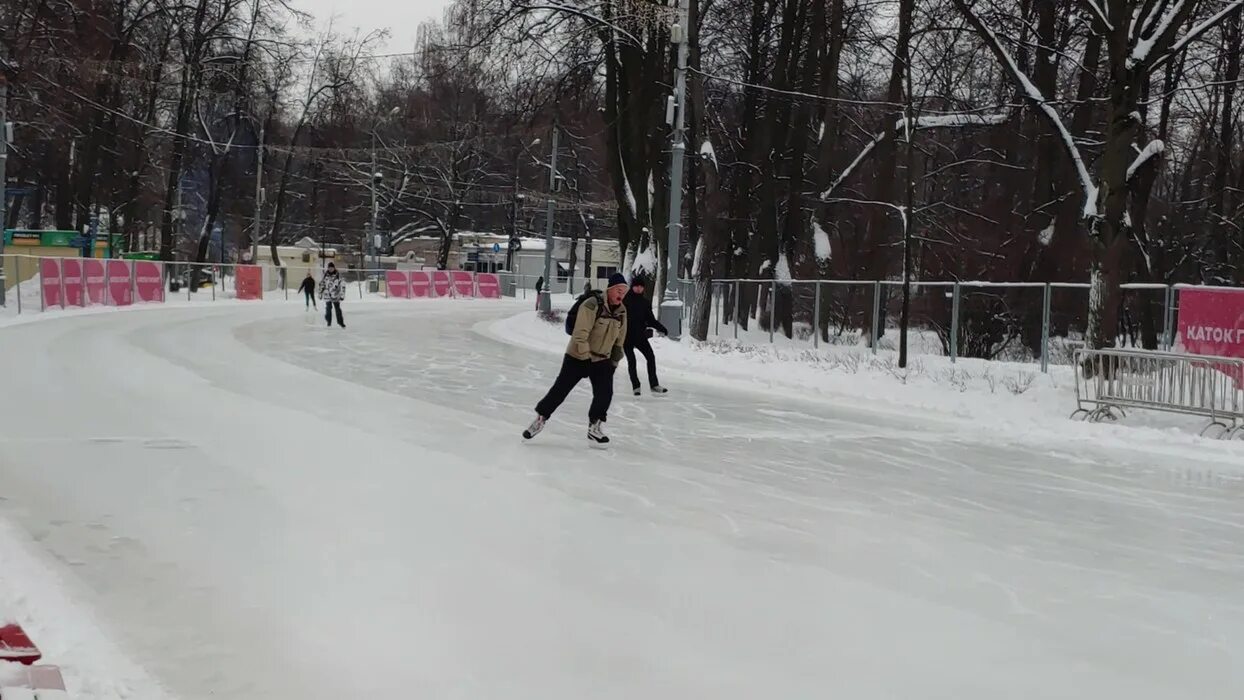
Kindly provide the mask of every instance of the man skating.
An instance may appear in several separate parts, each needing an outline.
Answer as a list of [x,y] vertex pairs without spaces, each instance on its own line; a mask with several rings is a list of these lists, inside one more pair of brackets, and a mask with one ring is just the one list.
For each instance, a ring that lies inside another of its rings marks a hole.
[[614,274],[609,280],[609,287],[603,294],[596,292],[585,296],[579,303],[574,319],[571,336],[559,375],[546,395],[536,406],[537,417],[522,436],[529,440],[542,431],[547,421],[581,380],[588,377],[592,386],[593,398],[589,411],[589,425],[588,438],[592,444],[605,445],[610,441],[602,430],[612,400],[614,371],[624,355],[623,348],[627,330],[626,307],[622,302],[627,290],[626,280],[621,274]]
[[345,295],[345,285],[333,263],[329,261],[320,284],[320,298],[325,301],[326,309],[325,317],[327,326],[331,328],[334,309],[337,322],[341,328],[345,328],[341,307],[341,303]]
[[637,276],[632,283],[631,289],[623,299],[627,310],[628,326],[624,349],[630,379],[634,395],[639,396],[641,392],[637,369],[636,349],[640,352],[646,360],[648,380],[651,391],[655,394],[663,394],[668,391],[659,384],[656,369],[655,356],[649,340],[649,327],[664,335],[668,335],[666,328],[655,318],[650,301],[644,297],[645,279]]
[[311,272],[309,270],[306,276],[302,282],[298,292],[304,293],[305,304],[306,308],[318,308],[316,305],[315,290],[316,284]]

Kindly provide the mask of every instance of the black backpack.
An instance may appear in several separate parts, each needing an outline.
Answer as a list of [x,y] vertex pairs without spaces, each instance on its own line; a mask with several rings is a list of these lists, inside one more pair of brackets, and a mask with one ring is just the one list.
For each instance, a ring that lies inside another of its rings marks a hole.
[[597,315],[598,319],[604,304],[603,294],[598,290],[591,290],[579,296],[567,313],[564,324],[566,335],[573,335],[574,327],[578,312],[581,305],[585,300],[591,297],[595,297],[598,303]]

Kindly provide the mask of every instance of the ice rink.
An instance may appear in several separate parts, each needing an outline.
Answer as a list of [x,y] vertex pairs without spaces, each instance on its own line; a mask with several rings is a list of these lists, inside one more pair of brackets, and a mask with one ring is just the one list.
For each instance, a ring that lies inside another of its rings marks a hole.
[[489,335],[490,322],[529,308],[507,303],[346,304],[348,330],[331,329],[293,304],[230,305],[89,315],[0,329],[6,371],[0,408],[0,514],[75,602],[172,698],[724,699],[1241,698],[1244,694],[1244,480],[1190,450],[1185,458],[1153,457],[1142,450],[1020,446],[959,420],[672,378],[668,397],[617,395],[608,426],[611,450],[589,450],[586,440],[586,381],[537,440],[525,445],[519,435],[558,368],[558,356],[514,347]]

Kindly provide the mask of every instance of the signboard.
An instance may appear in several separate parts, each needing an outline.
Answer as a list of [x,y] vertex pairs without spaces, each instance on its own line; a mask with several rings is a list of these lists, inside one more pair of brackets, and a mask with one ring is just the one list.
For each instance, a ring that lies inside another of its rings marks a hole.
[[110,260],[106,262],[108,282],[107,280],[108,303],[115,306],[127,306],[133,303],[133,292],[134,286],[131,278],[132,272],[132,263],[120,260]]
[[7,238],[6,244],[14,246],[38,246],[42,245],[42,233],[35,231],[13,231]]
[[479,298],[492,299],[497,299],[501,298],[501,289],[499,275],[488,273],[477,273],[476,278]]
[[84,273],[81,259],[75,258],[66,258],[61,261],[61,268],[64,296],[64,305],[80,307],[85,305],[84,300],[85,285]]
[[236,268],[236,298],[240,300],[258,300],[263,298],[263,271],[261,267],[253,265],[241,265]]
[[[1244,358],[1244,289],[1214,288],[1179,288],[1179,337],[1186,353],[1237,358]],[[1236,376],[1236,384],[1244,384],[1244,376]]]
[[442,297],[449,296],[451,288],[451,281],[449,273],[445,271],[438,270],[431,272],[432,280],[433,296],[438,297]]
[[105,264],[103,260],[95,259],[87,259],[82,261],[86,280],[86,305],[100,305],[105,304],[106,287]]
[[411,287],[407,272],[398,270],[388,270],[385,274],[386,289],[389,297],[394,298],[409,298]]
[[44,308],[50,308],[56,306],[63,307],[63,302],[61,289],[61,269],[60,260],[56,258],[40,258],[40,281]]
[[457,270],[450,272],[450,276],[452,283],[453,293],[459,297],[474,297],[474,280],[471,272]]
[[165,301],[164,269],[162,263],[149,261],[133,261],[134,286],[138,301],[148,303]]
[[429,273],[424,271],[408,271],[410,282],[410,294],[412,298],[428,298],[431,294],[431,277]]

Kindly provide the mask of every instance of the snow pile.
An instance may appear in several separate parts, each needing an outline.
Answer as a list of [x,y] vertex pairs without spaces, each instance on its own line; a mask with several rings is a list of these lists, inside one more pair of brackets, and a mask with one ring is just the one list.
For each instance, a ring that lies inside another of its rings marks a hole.
[[774,271],[774,277],[777,282],[784,286],[790,286],[792,278],[789,262],[785,252],[779,255]]
[[655,254],[653,246],[648,245],[635,256],[633,262],[631,263],[630,270],[633,276],[641,275],[654,276],[658,268]]
[[831,243],[827,232],[822,228],[817,220],[813,217],[812,222],[814,250],[816,259],[821,263],[826,263],[831,259],[832,253]]
[[710,160],[716,169],[718,167],[718,163],[714,148],[711,142],[707,139],[705,139],[700,149],[700,154],[703,159]]
[[[654,343],[662,372],[709,383],[726,383],[794,393],[801,397],[851,402],[855,405],[970,421],[971,429],[1001,431],[1039,447],[1052,439],[1124,446],[1143,442],[1151,451],[1179,454],[1182,446],[1196,445],[1244,467],[1244,443],[1201,439],[1196,435],[1203,425],[1201,419],[1137,411],[1121,425],[1078,423],[1068,419],[1075,407],[1075,379],[1072,367],[1054,367],[1046,375],[1030,364],[964,359],[952,364],[946,357],[915,355],[904,370],[898,367],[896,352],[883,349],[874,355],[867,347],[829,346],[818,350],[723,340],[675,343],[658,338]],[[555,353],[564,350],[564,330],[525,314],[491,324],[486,333],[504,342]]]

